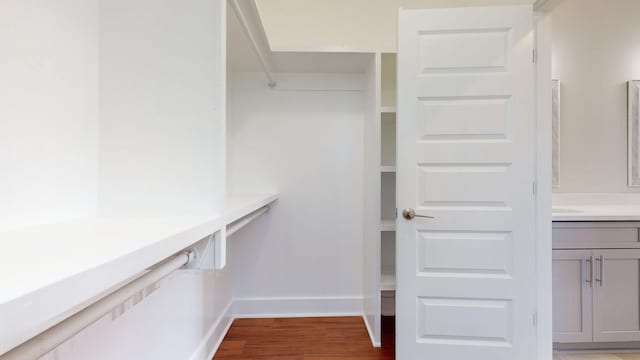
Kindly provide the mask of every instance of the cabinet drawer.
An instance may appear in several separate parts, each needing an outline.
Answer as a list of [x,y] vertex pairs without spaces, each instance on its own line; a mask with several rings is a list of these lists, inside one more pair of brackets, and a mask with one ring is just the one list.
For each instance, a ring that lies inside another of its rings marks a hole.
[[552,240],[554,249],[618,248],[640,248],[638,228],[640,227],[640,223],[634,222],[554,222],[553,227]]

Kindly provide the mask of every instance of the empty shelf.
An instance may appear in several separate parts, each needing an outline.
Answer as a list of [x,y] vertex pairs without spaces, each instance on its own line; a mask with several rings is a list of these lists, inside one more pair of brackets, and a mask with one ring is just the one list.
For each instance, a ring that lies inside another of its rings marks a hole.
[[395,274],[387,273],[382,273],[381,277],[380,286],[380,291],[394,291],[396,288],[396,281]]
[[[235,198],[231,198],[223,214],[207,216],[124,217],[81,219],[9,230],[0,232],[0,309],[0,319],[6,319],[17,325],[10,329],[0,328],[0,353],[3,353],[43,331],[87,305],[97,296],[112,290],[170,256],[192,245],[229,224],[277,200],[277,194],[268,194]],[[15,277],[16,269],[21,269],[20,277]],[[30,304],[39,304],[36,312]]]
[[391,219],[383,219],[382,221],[381,219],[380,230],[383,231],[395,231],[395,220]]

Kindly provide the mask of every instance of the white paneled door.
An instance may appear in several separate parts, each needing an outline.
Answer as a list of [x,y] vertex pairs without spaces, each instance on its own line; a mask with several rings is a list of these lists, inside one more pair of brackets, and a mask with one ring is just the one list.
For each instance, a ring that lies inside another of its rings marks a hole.
[[397,232],[397,356],[399,360],[425,359],[444,360],[536,360],[535,302],[536,294],[535,272],[534,153],[534,98],[533,19],[531,6],[414,10],[401,10],[399,22],[398,73],[398,148],[397,199],[398,211]]

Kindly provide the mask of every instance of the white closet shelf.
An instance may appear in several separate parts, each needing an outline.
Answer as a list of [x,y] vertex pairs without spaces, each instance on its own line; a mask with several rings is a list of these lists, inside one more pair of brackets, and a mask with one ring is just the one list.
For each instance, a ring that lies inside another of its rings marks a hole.
[[395,221],[392,219],[383,219],[381,220],[380,229],[382,231],[395,231]]
[[388,273],[383,271],[381,275],[380,287],[380,291],[392,291],[396,290],[396,280],[395,273]]
[[395,106],[382,106],[381,109],[381,113],[396,113],[396,111],[397,111]]
[[228,224],[275,201],[278,195],[272,194],[229,198],[223,214],[207,216],[92,218],[0,231],[0,322],[14,324],[11,329],[0,328],[0,354],[36,335],[140,275],[148,268],[219,230]]
[[396,171],[396,166],[388,166],[384,165],[380,167],[380,171],[383,173],[395,173]]

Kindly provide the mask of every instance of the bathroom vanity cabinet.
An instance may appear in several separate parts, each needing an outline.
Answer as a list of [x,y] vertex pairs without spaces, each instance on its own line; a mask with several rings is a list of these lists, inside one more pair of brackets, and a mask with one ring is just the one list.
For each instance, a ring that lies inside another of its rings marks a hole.
[[598,343],[635,342],[640,341],[640,249],[639,234],[640,222],[554,222],[553,227],[553,333],[554,343]]

